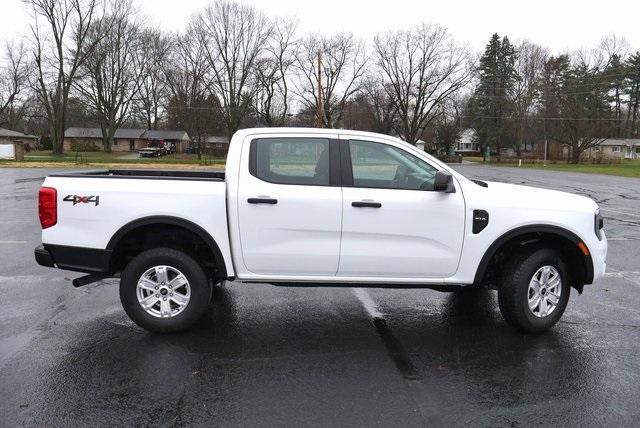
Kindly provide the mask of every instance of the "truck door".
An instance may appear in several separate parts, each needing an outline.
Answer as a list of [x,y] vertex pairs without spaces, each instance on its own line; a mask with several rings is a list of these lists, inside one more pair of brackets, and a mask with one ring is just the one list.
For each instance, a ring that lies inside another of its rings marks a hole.
[[447,193],[432,191],[436,167],[399,146],[380,141],[347,140],[341,141],[346,170],[343,176],[346,182],[343,189],[343,227],[340,262],[338,276],[393,278],[442,278],[450,276],[456,272],[461,253],[464,231],[465,203],[461,192]]
[[339,144],[336,135],[298,135],[287,134],[277,138],[255,138],[250,142],[249,163],[249,175],[243,172],[239,174],[238,199],[239,229],[243,262],[247,270],[255,274],[292,276],[299,275],[335,275],[338,268],[342,214],[342,191],[338,180]]

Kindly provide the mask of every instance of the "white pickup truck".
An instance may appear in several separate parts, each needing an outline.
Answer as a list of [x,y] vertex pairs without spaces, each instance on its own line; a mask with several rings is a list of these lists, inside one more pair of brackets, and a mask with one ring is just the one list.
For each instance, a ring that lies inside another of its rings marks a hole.
[[90,274],[73,281],[77,287],[105,277],[120,277],[120,297],[126,313],[140,326],[151,331],[165,332],[183,330],[202,316],[210,301],[212,285],[228,280],[288,286],[423,288],[457,292],[480,286],[498,290],[499,309],[508,323],[524,332],[548,330],[559,320],[568,302],[571,286],[579,292],[604,275],[607,244],[597,204],[587,197],[536,188],[471,180],[411,145],[389,136],[355,131],[294,128],[241,129],[232,137],[225,172],[198,172],[109,170],[54,174],[46,178],[38,195],[43,244],[34,250],[38,264]]

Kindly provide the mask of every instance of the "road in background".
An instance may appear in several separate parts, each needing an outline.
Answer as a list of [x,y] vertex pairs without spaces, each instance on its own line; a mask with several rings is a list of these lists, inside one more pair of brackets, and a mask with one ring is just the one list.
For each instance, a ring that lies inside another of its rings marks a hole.
[[156,336],[133,325],[121,309],[115,279],[74,290],[69,281],[80,274],[39,267],[33,261],[33,249],[40,241],[35,195],[46,169],[0,169],[0,426],[31,425],[158,425],[213,424],[225,426],[268,425],[500,425],[635,425],[640,415],[640,228],[640,179],[482,166],[460,166],[462,172],[472,177],[571,191],[593,197],[603,207],[610,244],[607,277],[580,296],[574,292],[562,321],[549,334],[523,335],[510,330],[499,315],[493,291],[451,295],[427,290],[288,288],[233,283],[216,291],[208,316],[190,333]]

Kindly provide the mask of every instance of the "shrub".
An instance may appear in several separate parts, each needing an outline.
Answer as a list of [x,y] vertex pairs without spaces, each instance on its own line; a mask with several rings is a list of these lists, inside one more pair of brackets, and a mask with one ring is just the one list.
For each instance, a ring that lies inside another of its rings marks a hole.
[[96,152],[101,150],[95,143],[91,141],[86,141],[80,140],[78,141],[72,141],[70,145],[71,151],[82,152]]
[[42,136],[40,139],[40,148],[44,150],[52,150],[52,141],[50,137],[48,136]]

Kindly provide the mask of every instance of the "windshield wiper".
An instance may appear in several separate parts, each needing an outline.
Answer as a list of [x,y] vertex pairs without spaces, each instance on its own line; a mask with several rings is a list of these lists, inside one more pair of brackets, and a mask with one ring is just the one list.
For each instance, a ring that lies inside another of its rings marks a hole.
[[472,179],[471,181],[478,185],[486,188],[488,187],[488,183],[485,182],[480,180]]

